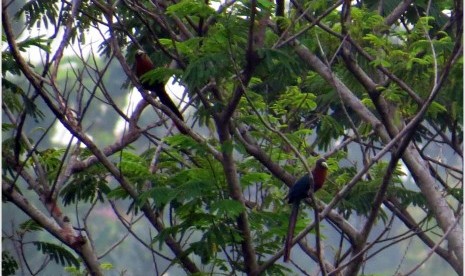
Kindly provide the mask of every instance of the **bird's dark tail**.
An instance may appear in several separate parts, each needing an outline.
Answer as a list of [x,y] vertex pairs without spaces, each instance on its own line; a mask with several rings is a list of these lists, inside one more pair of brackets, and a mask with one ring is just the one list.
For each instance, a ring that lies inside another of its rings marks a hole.
[[293,235],[295,227],[296,224],[300,201],[297,201],[293,203],[291,214],[289,218],[289,222],[288,231],[286,238],[284,250],[284,254],[283,256],[284,262],[288,262],[290,258],[290,254],[292,246]]
[[158,91],[157,95],[161,103],[168,107],[172,112],[176,114],[176,115],[180,120],[184,121],[184,119],[182,115],[175,104],[174,103],[166,92],[164,88]]
[[[161,83],[156,83],[152,85],[143,88],[155,92],[156,95],[159,99],[161,103],[167,107],[182,121],[184,121],[184,119],[177,107],[171,99],[167,93],[165,89],[165,84],[160,82]],[[174,121],[175,124],[180,132],[184,134],[188,134],[187,133],[182,126],[180,126]]]

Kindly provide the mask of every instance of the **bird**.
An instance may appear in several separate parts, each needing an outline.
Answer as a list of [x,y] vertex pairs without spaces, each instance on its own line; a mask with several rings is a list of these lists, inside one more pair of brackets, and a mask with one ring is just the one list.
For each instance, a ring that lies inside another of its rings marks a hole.
[[167,93],[165,89],[165,83],[158,81],[151,83],[147,80],[142,81],[141,78],[143,75],[152,70],[156,68],[155,67],[152,61],[146,52],[142,50],[137,50],[135,56],[135,71],[136,75],[141,82],[143,88],[150,91],[155,93],[158,97],[161,103],[168,107],[180,120],[184,121],[184,119],[177,107],[171,99]]
[[288,232],[286,238],[284,250],[284,257],[283,255],[284,262],[288,262],[290,258],[290,251],[291,251],[293,235],[296,223],[298,211],[299,209],[300,201],[308,197],[310,192],[311,182],[312,180],[314,184],[314,192],[318,191],[323,185],[325,181],[328,169],[328,166],[324,158],[318,159],[312,172],[313,178],[310,178],[308,173],[303,176],[297,180],[290,190],[288,197],[288,203],[292,205],[292,209],[291,214],[289,220]]

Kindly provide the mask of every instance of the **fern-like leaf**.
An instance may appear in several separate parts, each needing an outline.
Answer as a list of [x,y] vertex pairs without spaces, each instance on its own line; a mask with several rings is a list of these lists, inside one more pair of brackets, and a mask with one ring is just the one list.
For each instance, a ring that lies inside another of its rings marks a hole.
[[64,248],[58,245],[52,243],[44,242],[33,242],[37,249],[39,251],[46,255],[50,256],[50,258],[58,264],[60,264],[63,266],[67,265],[70,266],[74,266],[78,268],[79,268],[80,264],[78,259],[70,252]]

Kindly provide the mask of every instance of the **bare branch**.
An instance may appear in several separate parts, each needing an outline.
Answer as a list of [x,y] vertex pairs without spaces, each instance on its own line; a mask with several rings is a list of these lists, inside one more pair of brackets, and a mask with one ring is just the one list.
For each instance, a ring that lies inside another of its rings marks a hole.
[[386,25],[390,26],[396,22],[413,2],[415,1],[411,0],[403,0],[403,1],[399,3],[389,15],[385,17],[384,22]]
[[457,227],[458,223],[461,221],[462,213],[462,209],[456,219],[455,220],[455,221],[444,234],[441,238],[431,249],[428,253],[426,257],[418,264],[409,271],[403,274],[401,274],[402,276],[405,275],[405,276],[410,275],[417,271],[434,253],[436,248],[440,246],[440,245],[448,236],[452,231],[453,229]]
[[94,275],[104,275],[100,268],[99,263],[88,242],[80,243],[79,245],[75,244],[75,240],[71,239],[68,232],[63,228],[58,225],[52,220],[50,219],[28,201],[23,195],[19,194],[16,190],[11,188],[11,183],[7,183],[4,178],[2,181],[2,194],[11,201],[19,208],[40,225],[45,228],[48,232],[77,252],[83,259],[90,273]]

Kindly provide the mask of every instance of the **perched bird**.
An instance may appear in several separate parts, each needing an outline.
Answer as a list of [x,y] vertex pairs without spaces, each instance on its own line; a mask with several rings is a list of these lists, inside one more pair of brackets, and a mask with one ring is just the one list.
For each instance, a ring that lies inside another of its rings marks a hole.
[[293,235],[296,223],[299,206],[301,200],[306,198],[309,196],[311,181],[315,182],[314,183],[314,192],[320,189],[323,185],[327,174],[328,166],[325,159],[321,158],[322,159],[317,160],[315,167],[312,171],[313,180],[310,178],[308,173],[296,181],[296,182],[291,188],[288,197],[288,203],[292,203],[292,209],[289,221],[288,231],[285,243],[284,255],[283,257],[285,262],[289,261],[292,244]]
[[[161,103],[168,107],[173,113],[175,113],[180,120],[184,121],[182,114],[179,111],[177,107],[173,102],[167,93],[165,89],[165,84],[162,82],[155,82],[151,83],[148,81],[141,81],[143,88],[150,91],[155,93],[158,97]],[[141,50],[137,50],[135,57],[135,71],[136,75],[139,79],[146,73],[150,71],[155,68],[155,67],[149,56],[145,52]]]

